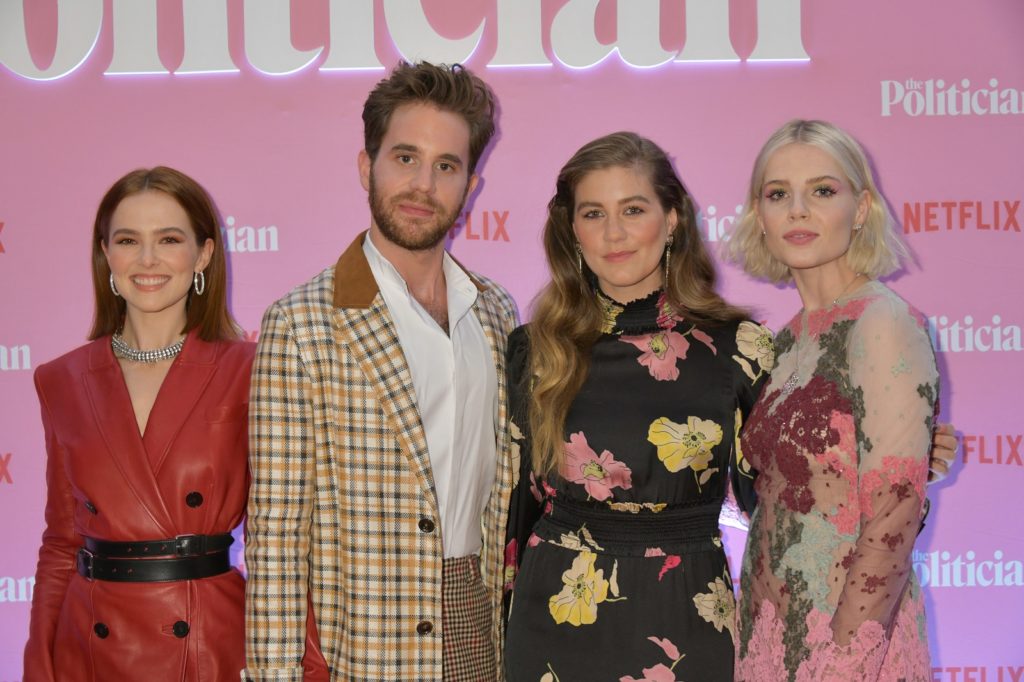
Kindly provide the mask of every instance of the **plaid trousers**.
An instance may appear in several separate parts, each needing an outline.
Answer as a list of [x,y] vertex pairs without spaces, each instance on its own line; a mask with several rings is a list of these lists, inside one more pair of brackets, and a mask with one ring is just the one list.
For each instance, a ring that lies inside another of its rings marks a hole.
[[492,607],[486,588],[482,580],[478,555],[443,559],[442,599],[443,679],[447,682],[492,682],[496,680],[495,674],[496,668],[494,642],[492,638]]

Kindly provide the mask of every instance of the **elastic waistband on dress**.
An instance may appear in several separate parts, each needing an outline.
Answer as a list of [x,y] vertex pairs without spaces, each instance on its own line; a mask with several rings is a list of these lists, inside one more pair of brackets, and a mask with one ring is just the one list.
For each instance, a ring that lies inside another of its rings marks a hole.
[[695,541],[706,541],[719,536],[719,507],[714,504],[668,507],[659,511],[643,509],[637,512],[621,511],[555,499],[551,511],[544,519],[549,523],[575,532],[584,525],[595,539],[626,543],[645,543],[658,542],[673,543]]

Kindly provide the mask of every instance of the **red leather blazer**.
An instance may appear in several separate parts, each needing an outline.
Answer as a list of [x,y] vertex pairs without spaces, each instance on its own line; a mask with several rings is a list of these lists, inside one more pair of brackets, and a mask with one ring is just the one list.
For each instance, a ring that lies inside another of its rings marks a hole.
[[121,583],[85,579],[76,572],[76,553],[86,536],[114,541],[153,540],[184,534],[229,533],[244,516],[248,485],[247,448],[247,407],[254,343],[202,341],[193,331],[170,368],[153,406],[144,435],[140,435],[124,379],[106,336],[39,367],[34,375],[45,431],[47,458],[46,524],[38,562],[29,637],[25,653],[24,681],[131,680],[237,680],[244,663],[244,582],[237,570],[202,580],[156,583]]

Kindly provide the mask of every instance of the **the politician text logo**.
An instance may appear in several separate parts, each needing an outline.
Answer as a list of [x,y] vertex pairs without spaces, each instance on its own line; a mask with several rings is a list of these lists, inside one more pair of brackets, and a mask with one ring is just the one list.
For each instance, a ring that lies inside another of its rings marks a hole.
[[226,251],[233,253],[275,252],[279,251],[278,234],[278,228],[274,225],[256,227],[247,225],[237,226],[235,217],[230,215],[225,217],[225,225],[222,229],[223,240]]
[[963,200],[959,201],[949,200],[943,201],[905,202],[903,208],[903,228],[905,233],[961,231],[979,231],[1020,234],[1022,232],[1020,215],[1022,201],[1018,199],[998,199],[982,201]]
[[930,552],[912,551],[912,565],[921,585],[933,588],[989,587],[1017,587],[1024,586],[1024,564],[1019,560],[1008,558],[1003,551],[998,549],[985,556],[972,550],[956,554],[944,550]]
[[5,345],[0,345],[0,371],[31,370],[31,364],[30,347],[26,344],[9,346]]
[[945,315],[937,315],[928,318],[928,325],[933,347],[937,352],[969,352],[1022,351],[1022,337],[1021,326],[1004,323],[1001,315],[995,314],[988,323],[980,319],[976,322],[972,315],[966,315],[962,319],[950,318]]
[[18,577],[0,576],[0,603],[11,602],[31,602],[34,589],[35,579],[31,576]]
[[734,207],[732,214],[722,211],[715,205],[709,205],[701,209],[698,215],[698,224],[707,241],[711,242],[724,241],[728,240],[731,232],[743,209],[743,205],[739,204]]
[[948,83],[942,79],[919,80],[911,78],[902,81],[894,80],[881,80],[881,116],[888,117],[900,112],[911,117],[923,116],[1018,115],[1024,111],[1024,92],[1001,86],[997,78],[990,78],[986,85],[976,85],[966,78]]

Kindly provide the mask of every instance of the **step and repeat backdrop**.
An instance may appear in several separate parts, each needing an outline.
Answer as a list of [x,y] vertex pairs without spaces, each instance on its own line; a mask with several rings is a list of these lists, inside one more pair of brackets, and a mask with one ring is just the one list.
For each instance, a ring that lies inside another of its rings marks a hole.
[[[229,255],[232,311],[252,339],[257,338],[261,313],[270,302],[330,264],[370,219],[355,163],[362,142],[361,107],[368,91],[400,59],[463,63],[490,82],[500,101],[500,133],[480,166],[481,182],[451,236],[450,250],[460,261],[508,286],[528,320],[531,300],[546,278],[539,233],[558,169],[583,142],[614,130],[633,129],[666,147],[699,206],[702,234],[715,252],[728,239],[742,203],[753,158],[769,133],[792,117],[831,119],[863,142],[914,259],[889,284],[927,315],[942,374],[942,418],[956,422],[962,445],[951,477],[929,489],[933,511],[912,557],[927,596],[934,681],[1024,681],[1024,503],[1024,425],[1019,394],[1024,381],[1024,232],[1024,40],[1024,5],[1017,0],[937,3],[931,0],[824,2],[778,0],[0,0],[0,543],[0,681],[19,680],[45,499],[43,435],[31,375],[37,366],[83,343],[91,320],[90,233],[97,202],[110,184],[129,169],[164,164],[180,168],[202,182],[217,200]],[[777,329],[801,306],[795,290],[752,280],[722,264],[722,292]],[[730,528],[727,540],[736,572],[744,533]]]

